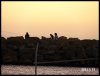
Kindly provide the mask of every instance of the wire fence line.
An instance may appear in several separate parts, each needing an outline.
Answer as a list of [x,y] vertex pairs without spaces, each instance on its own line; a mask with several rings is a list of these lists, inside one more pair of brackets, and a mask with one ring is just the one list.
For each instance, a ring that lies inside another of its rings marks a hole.
[[[89,58],[87,59],[79,59],[71,60],[67,60],[55,61],[43,62],[37,62],[37,64],[42,64],[51,63],[55,63],[66,62],[70,62],[81,61],[94,60],[98,60],[98,58]],[[35,65],[35,62],[34,63]]]
[[81,61],[94,60],[98,60],[98,58],[91,58],[83,59],[79,59],[67,60],[54,61],[43,62],[39,62],[37,61],[38,57],[37,58],[38,51],[39,43],[37,42],[35,54],[35,62],[32,64],[35,64],[37,67],[37,64],[42,64],[51,63],[55,63],[66,62],[70,62]]

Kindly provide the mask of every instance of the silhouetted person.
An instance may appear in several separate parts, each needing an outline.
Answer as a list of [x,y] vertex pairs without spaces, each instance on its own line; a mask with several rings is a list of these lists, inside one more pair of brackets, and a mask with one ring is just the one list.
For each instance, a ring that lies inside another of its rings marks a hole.
[[51,33],[50,35],[51,39],[54,39],[54,37]]
[[56,32],[55,35],[55,40],[58,40],[58,36]]
[[30,38],[29,37],[28,31],[27,33],[26,31],[25,38],[26,39]]

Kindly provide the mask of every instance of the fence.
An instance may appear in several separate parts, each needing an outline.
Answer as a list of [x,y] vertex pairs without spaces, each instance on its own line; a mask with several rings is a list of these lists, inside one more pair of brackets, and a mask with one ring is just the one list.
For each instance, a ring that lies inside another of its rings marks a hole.
[[82,59],[69,60],[56,61],[46,62],[37,62],[37,58],[38,50],[39,43],[37,43],[35,55],[35,63],[34,61],[35,67],[35,75],[37,75],[37,64],[43,64],[54,63],[65,62],[69,62],[82,61],[87,61],[90,60],[88,61],[92,60],[90,61],[94,60],[98,60],[98,58],[94,58]]

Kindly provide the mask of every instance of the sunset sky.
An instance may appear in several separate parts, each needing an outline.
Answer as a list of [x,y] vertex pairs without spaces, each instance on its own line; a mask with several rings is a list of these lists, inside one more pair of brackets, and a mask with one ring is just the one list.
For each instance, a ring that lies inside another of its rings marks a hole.
[[41,36],[50,37],[49,34],[54,34],[55,32],[58,33],[58,36],[65,36],[69,38],[70,37],[77,37],[80,39],[99,39],[99,2],[97,1],[74,1],[39,1],[35,2],[37,1],[2,1],[1,4],[1,35],[6,38],[6,37],[17,36],[24,36],[26,32],[29,32],[30,36],[36,36],[41,38]]

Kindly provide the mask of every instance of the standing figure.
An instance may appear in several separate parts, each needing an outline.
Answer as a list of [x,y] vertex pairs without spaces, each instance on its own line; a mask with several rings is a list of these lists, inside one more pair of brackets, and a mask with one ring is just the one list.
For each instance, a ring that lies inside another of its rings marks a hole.
[[28,31],[27,33],[26,31],[25,38],[26,39],[30,38],[29,37]]
[[55,40],[58,40],[58,36],[56,32],[55,35]]

